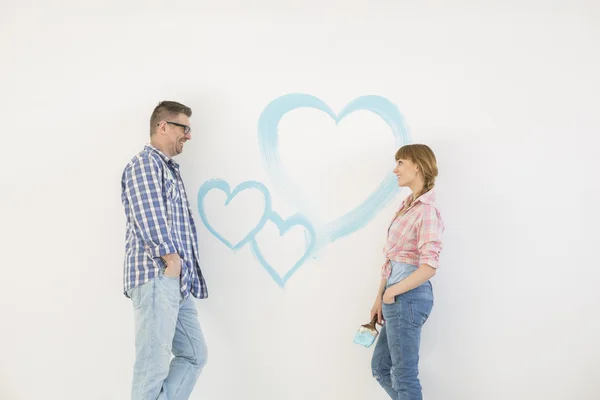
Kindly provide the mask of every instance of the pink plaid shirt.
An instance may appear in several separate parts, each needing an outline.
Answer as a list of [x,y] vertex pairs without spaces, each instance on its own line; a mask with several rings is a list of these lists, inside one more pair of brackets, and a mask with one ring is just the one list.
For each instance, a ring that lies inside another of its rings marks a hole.
[[[433,188],[416,199],[406,212],[402,215],[393,219],[388,230],[388,238],[383,250],[386,259],[381,272],[382,278],[388,279],[391,272],[391,260],[418,266],[425,264],[437,269],[439,265],[439,255],[442,249],[442,234],[444,230],[444,225],[438,209],[435,204],[435,194]],[[405,199],[399,209],[403,208],[407,200]]]

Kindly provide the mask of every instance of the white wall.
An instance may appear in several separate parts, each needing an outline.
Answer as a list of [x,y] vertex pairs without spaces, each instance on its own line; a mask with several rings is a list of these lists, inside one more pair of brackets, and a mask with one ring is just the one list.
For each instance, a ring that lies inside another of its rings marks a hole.
[[[0,110],[3,142],[1,203],[3,274],[0,295],[0,399],[127,399],[133,359],[132,308],[121,292],[124,218],[119,196],[119,176],[126,161],[146,143],[149,113],[159,100],[174,99],[193,107],[193,139],[179,159],[195,211],[199,186],[217,177],[234,186],[248,180],[264,183],[273,197],[273,209],[285,218],[300,210],[270,181],[258,148],[257,118],[270,101],[289,93],[306,93],[322,99],[336,114],[356,97],[372,94],[390,99],[404,116],[413,142],[427,143],[435,150],[439,160],[438,201],[447,226],[441,269],[433,281],[437,305],[423,332],[420,375],[428,400],[600,399],[599,262],[597,258],[600,193],[598,179],[600,4],[591,1],[419,2],[357,2],[349,1],[269,2],[264,0],[243,6],[234,2],[94,2],[3,2],[0,17]],[[233,252],[208,231],[197,212],[202,263],[211,297],[197,303],[209,348],[209,361],[192,399],[386,399],[370,372],[371,351],[351,343],[356,328],[367,321],[378,281],[386,226],[406,191],[401,193],[362,229],[323,247],[281,289],[261,266],[247,245]],[[281,158],[326,221],[361,203],[392,166],[395,147],[388,125],[366,110],[347,117],[337,127],[329,117],[316,110],[296,110],[281,121]],[[283,247],[269,224],[260,237],[261,248],[280,264],[291,260],[292,242],[302,240],[301,229]],[[236,208],[217,209],[215,191],[207,199],[207,214],[232,235],[232,224],[224,221]],[[237,220],[246,224],[257,212],[255,198]]]

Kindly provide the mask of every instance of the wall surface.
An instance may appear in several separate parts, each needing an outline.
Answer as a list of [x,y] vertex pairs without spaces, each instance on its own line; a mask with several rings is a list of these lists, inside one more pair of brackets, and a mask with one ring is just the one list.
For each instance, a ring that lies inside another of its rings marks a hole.
[[420,370],[426,400],[591,400],[600,398],[600,325],[595,317],[600,303],[599,211],[600,4],[592,1],[377,1],[231,2],[36,1],[2,4],[0,15],[0,108],[3,148],[0,210],[2,254],[0,398],[14,400],[60,399],[121,400],[129,398],[133,355],[133,315],[130,301],[121,294],[125,220],[120,200],[120,175],[127,161],[148,141],[148,119],[155,104],[167,98],[192,106],[193,139],[178,158],[200,233],[199,246],[210,297],[196,303],[209,348],[209,360],[191,399],[386,399],[386,395],[370,374],[370,350],[351,343],[357,327],[367,321],[378,283],[387,226],[407,191],[395,188],[392,173],[395,151],[403,143],[426,143],[436,151],[440,172],[435,190],[446,227],[440,270],[434,278],[435,308],[423,331]]

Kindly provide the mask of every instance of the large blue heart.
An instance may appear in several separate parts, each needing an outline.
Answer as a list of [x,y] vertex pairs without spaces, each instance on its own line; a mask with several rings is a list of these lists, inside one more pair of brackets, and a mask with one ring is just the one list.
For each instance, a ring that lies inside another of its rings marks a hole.
[[408,143],[410,138],[402,115],[395,105],[384,97],[372,95],[358,97],[347,105],[337,116],[326,103],[314,96],[300,93],[283,95],[269,103],[263,111],[258,121],[258,139],[261,155],[268,174],[276,189],[304,213],[310,217],[317,230],[316,248],[321,248],[328,243],[352,233],[368,224],[381,209],[392,200],[399,190],[397,183],[397,178],[391,171],[385,175],[379,186],[371,195],[355,208],[342,216],[330,222],[318,223],[312,210],[313,206],[289,177],[279,156],[278,143],[278,126],[281,119],[286,113],[299,108],[312,108],[320,110],[326,113],[338,123],[344,118],[355,111],[364,110],[373,112],[382,118],[391,128],[396,148]]

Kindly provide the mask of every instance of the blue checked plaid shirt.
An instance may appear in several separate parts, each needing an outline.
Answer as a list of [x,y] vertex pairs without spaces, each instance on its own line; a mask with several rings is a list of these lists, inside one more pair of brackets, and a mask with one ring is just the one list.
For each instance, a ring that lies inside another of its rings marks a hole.
[[207,286],[200,270],[197,243],[197,232],[183,182],[179,170],[179,165],[155,147],[149,144],[128,163],[123,172],[121,184],[122,192],[121,196],[126,216],[126,240],[123,284],[125,296],[129,297],[127,291],[150,280],[158,275],[159,270],[167,266],[161,256],[177,252],[182,260],[180,286],[184,299],[191,293],[196,298],[208,298]]

